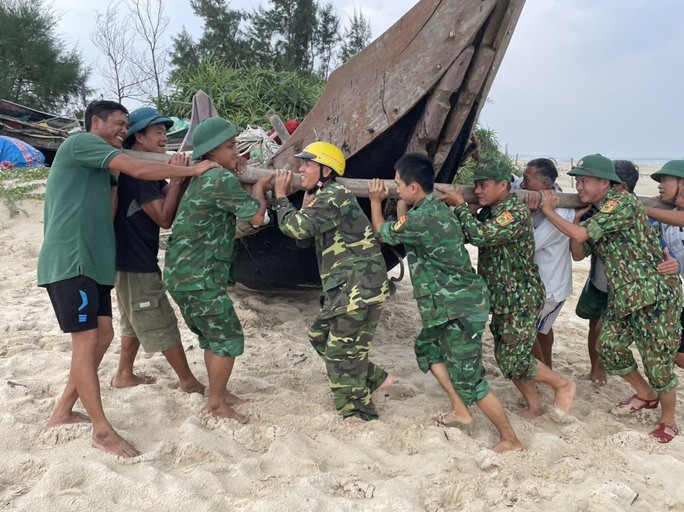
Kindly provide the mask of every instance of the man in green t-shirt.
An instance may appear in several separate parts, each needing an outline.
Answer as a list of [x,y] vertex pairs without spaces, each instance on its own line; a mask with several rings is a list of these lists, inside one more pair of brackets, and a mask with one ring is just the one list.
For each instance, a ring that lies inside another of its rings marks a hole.
[[93,425],[92,443],[95,447],[119,456],[132,457],[140,453],[133,445],[119,436],[105,417],[102,406],[97,369],[113,337],[110,291],[115,282],[115,252],[112,197],[116,195],[116,183],[120,172],[142,179],[158,179],[198,175],[217,164],[204,162],[192,167],[185,167],[138,160],[119,152],[128,130],[127,110],[119,103],[103,100],[93,102],[85,109],[85,131],[71,136],[59,147],[47,181],[44,220],[44,239],[38,261],[37,284],[47,289],[61,329],[71,334],[72,344],[71,371],[64,390],[46,428],[89,420],[73,412],[76,401],[80,398]]

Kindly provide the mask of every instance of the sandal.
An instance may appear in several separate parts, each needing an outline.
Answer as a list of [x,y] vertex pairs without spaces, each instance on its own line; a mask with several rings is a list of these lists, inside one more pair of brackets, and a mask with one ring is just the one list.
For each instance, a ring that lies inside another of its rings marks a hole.
[[[659,404],[659,397],[649,400],[641,398],[634,394],[632,397],[617,404],[613,409],[614,414],[625,415],[632,414],[643,409],[656,409]],[[639,401],[636,407],[631,403],[635,400]]]
[[654,430],[649,434],[651,438],[659,443],[669,443],[679,432],[678,428],[673,425],[669,425],[665,423],[660,423],[658,428]]

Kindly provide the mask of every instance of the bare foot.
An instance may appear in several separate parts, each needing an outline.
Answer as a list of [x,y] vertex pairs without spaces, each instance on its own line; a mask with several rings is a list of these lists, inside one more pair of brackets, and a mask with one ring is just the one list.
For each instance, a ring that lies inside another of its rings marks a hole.
[[91,421],[89,417],[79,412],[73,412],[73,411],[66,415],[58,415],[55,411],[46,425],[45,430],[50,429],[62,425],[67,424],[88,423]]
[[343,421],[347,426],[352,427],[357,427],[362,426],[366,423],[363,420],[357,417],[354,416],[344,417]]
[[541,416],[545,414],[545,410],[542,408],[535,408],[533,409],[528,407],[528,408],[518,411],[517,414],[524,419],[530,420]]
[[513,440],[502,440],[497,444],[491,448],[495,453],[502,453],[512,451],[517,451],[515,452],[523,451],[523,446],[517,438]]
[[143,376],[138,376],[133,374],[130,376],[125,376],[115,375],[110,382],[111,386],[115,388],[125,388],[132,387],[140,385],[147,385],[152,384],[156,382],[156,378],[154,377],[142,375]]
[[227,418],[236,420],[239,423],[244,424],[248,422],[248,418],[245,416],[237,412],[230,406],[222,402],[218,407],[211,407],[207,404],[206,409],[213,415],[220,418]]
[[112,429],[111,431],[105,431],[97,433],[93,432],[92,441],[92,446],[96,448],[115,455],[128,458],[137,456],[142,453],[136,449],[135,446],[124,439],[120,436]]
[[572,406],[573,401],[576,389],[576,382],[569,380],[564,385],[555,390],[555,395],[554,404],[559,414],[568,414]]
[[228,406],[232,406],[243,405],[249,403],[249,399],[244,399],[237,396],[233,394],[226,390],[224,396],[224,401]]
[[591,377],[592,383],[597,386],[604,386],[607,382],[608,376],[606,370],[602,367],[592,372]]
[[180,382],[179,388],[182,391],[189,394],[196,393],[204,395],[206,387],[201,383],[194,377],[186,382]]
[[442,426],[449,427],[455,427],[462,426],[470,424],[473,420],[472,416],[466,408],[465,413],[461,414],[453,410],[448,413],[444,414],[437,419],[437,423]]

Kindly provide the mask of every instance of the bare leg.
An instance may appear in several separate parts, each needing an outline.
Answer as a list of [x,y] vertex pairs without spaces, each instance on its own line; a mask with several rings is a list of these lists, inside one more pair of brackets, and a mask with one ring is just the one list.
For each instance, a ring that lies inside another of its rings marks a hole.
[[537,392],[535,382],[532,380],[523,381],[523,380],[514,379],[513,382],[523,396],[527,404],[527,408],[517,412],[518,415],[525,419],[530,419],[538,417],[545,413],[544,407],[542,406],[541,401]]
[[205,386],[198,381],[189,367],[183,346],[179,345],[162,352],[172,368],[178,376],[181,390],[187,393],[195,393],[204,394],[205,390]]
[[141,343],[137,337],[121,336],[121,348],[118,368],[116,374],[111,382],[112,386],[116,388],[120,388],[133,387],[139,385],[153,384],[157,380],[153,377],[145,376],[139,376],[135,375],[133,370],[135,358]]
[[680,352],[679,351],[676,355],[675,364],[680,368],[684,368],[684,353]]
[[430,366],[430,370],[446,393],[451,404],[452,411],[448,413],[438,420],[440,424],[447,426],[454,426],[455,423],[466,425],[472,423],[473,419],[467,407],[463,401],[455,391],[452,383],[445,363],[437,363]]
[[637,396],[638,397],[644,400],[652,400],[658,397],[657,393],[653,390],[638,370],[635,370],[621,377],[633,387]]
[[550,368],[552,368],[552,348],[554,341],[554,335],[552,327],[547,334],[538,333],[535,345],[535,349],[539,344],[539,350],[541,353],[541,358],[536,355],[533,348],[533,354],[537,359],[541,360],[544,364]]
[[500,401],[493,391],[490,391],[484,398],[477,403],[478,406],[487,417],[494,425],[499,433],[500,437],[500,441],[491,449],[499,454],[507,451],[522,451],[523,447],[516,435],[507,417]]
[[205,361],[209,378],[209,387],[207,405],[207,410],[215,416],[225,418],[230,418],[244,424],[248,421],[247,417],[236,412],[231,406],[226,403],[226,387],[234,365],[235,357],[224,357],[216,355],[207,349],[205,352]]
[[659,395],[661,406],[661,414],[660,423],[666,423],[667,425],[674,426],[676,425],[675,413],[676,399],[676,388],[665,393]]
[[98,317],[98,328],[71,334],[72,340],[72,357],[70,375],[70,379],[76,389],[76,395],[80,398],[90,417],[93,425],[92,443],[94,447],[118,456],[127,457],[137,456],[141,453],[130,443],[118,435],[106,418],[102,406],[99,381],[97,371],[102,358],[99,354],[104,353],[111,342],[113,335],[111,317]]
[[567,414],[571,409],[576,389],[576,382],[565,378],[542,363],[538,364],[538,372],[537,376],[533,378],[533,382],[538,382],[546,384],[553,388],[555,396],[554,399],[554,405],[559,413],[563,414]]
[[[91,420],[88,417],[72,411],[79,396],[72,374],[70,373],[64,390],[45,428],[49,429],[64,424],[87,422]],[[99,340],[108,340],[107,343],[102,342],[94,345],[96,366],[98,368],[110,344],[113,337],[113,329],[111,329],[111,318],[107,317],[98,317],[99,319],[104,318],[109,318],[109,326],[111,330],[108,333],[106,327],[100,323],[99,329],[100,333]],[[98,331],[97,329],[92,331]]]
[[607,372],[600,362],[598,352],[596,347],[598,338],[601,331],[602,323],[602,318],[597,319],[590,319],[589,323],[588,344],[588,349],[591,366],[590,372],[582,380],[590,380],[598,385],[604,385],[607,381]]

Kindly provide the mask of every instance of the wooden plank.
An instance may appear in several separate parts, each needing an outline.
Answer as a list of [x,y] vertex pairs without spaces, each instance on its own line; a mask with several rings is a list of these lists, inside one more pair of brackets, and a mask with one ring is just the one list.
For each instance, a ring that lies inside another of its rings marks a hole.
[[266,116],[280,139],[283,145],[290,137],[290,135],[282,120],[276,112],[272,110],[266,111]]

